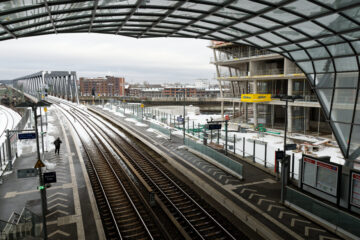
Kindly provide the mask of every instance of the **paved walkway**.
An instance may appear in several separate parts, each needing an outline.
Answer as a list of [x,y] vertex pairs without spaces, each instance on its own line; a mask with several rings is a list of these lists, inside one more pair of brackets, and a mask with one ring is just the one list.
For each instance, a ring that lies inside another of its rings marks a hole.
[[[105,239],[101,222],[86,171],[78,141],[74,134],[63,115],[58,112],[55,107],[51,107],[48,112],[49,125],[48,140],[53,139],[59,136],[63,142],[60,151],[60,155],[55,155],[50,142],[49,145],[49,151],[45,153],[45,159],[50,163],[47,167],[54,166],[54,169],[49,169],[46,171],[56,171],[57,178],[57,182],[47,189],[47,195],[48,211],[46,215],[48,235],[49,239]],[[22,145],[26,145],[22,148],[22,155],[15,161],[13,173],[6,176],[2,185],[0,185],[0,219],[7,221],[13,211],[21,213],[23,207],[25,206],[37,214],[41,216],[41,207],[40,194],[36,187],[39,186],[38,177],[18,179],[16,174],[17,169],[30,168],[34,167],[36,160],[36,149],[35,140],[25,140]]]
[[[265,238],[272,239],[314,239],[318,240],[333,239],[342,239],[290,209],[280,203],[280,190],[281,184],[275,180],[273,176],[242,160],[244,180],[241,180],[220,169],[194,154],[188,151],[184,148],[182,138],[173,135],[171,140],[160,133],[156,131],[149,131],[148,126],[141,126],[135,122],[127,121],[108,111],[105,112],[113,114],[112,121],[128,129],[133,133],[142,138],[143,142],[148,142],[160,151],[171,157],[175,162],[172,163],[178,167],[184,166],[183,171],[189,170],[188,176],[193,177],[192,181],[202,187],[208,189],[208,193],[222,199],[221,203],[234,212],[236,216]],[[98,108],[92,108],[98,111],[102,111]],[[222,197],[217,196],[220,193]],[[214,193],[211,189],[215,189]]]

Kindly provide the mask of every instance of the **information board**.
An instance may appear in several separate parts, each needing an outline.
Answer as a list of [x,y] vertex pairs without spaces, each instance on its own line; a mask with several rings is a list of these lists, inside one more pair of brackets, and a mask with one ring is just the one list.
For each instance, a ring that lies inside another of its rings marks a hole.
[[312,159],[305,157],[304,156],[303,163],[304,167],[303,168],[303,183],[304,183],[310,186],[315,187],[316,185],[316,161]]
[[337,179],[338,173],[338,167],[333,165],[317,161],[317,168],[318,166],[317,173],[317,178],[316,187],[322,191],[326,192],[334,196],[336,196],[337,185],[338,177]]
[[36,137],[36,133],[34,132],[31,132],[27,133],[19,133],[18,135],[18,139],[22,140],[23,139],[35,139]]
[[302,175],[302,183],[315,189],[325,193],[337,197],[337,190],[339,178],[339,174],[341,171],[339,170],[340,166],[336,164],[325,162],[322,159],[309,156],[303,156],[303,160],[302,162],[303,166]]
[[355,206],[360,207],[360,174],[358,173],[352,172],[351,177],[351,190],[350,203]]

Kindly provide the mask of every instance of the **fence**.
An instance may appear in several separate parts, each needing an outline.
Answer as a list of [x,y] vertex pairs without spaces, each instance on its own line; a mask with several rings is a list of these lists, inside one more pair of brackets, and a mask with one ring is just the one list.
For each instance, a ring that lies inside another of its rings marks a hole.
[[297,191],[291,188],[287,187],[285,199],[290,203],[295,205],[312,214],[336,226],[336,228],[341,228],[346,231],[360,238],[360,219],[356,217],[342,211],[336,208],[331,207],[319,201]]
[[231,159],[211,148],[201,144],[195,142],[189,139],[185,139],[185,145],[210,157],[216,161],[220,164],[228,168],[242,176],[243,176],[243,168],[242,164],[235,161]]
[[[275,147],[266,142],[244,137],[238,137],[229,133],[228,136],[228,151],[249,159],[255,163],[261,164],[266,168],[275,170]],[[132,115],[140,121],[142,120],[142,115],[147,118],[151,118],[159,121],[171,127],[181,130],[183,129],[183,122],[177,122],[176,116],[165,113],[155,109],[151,109],[143,108],[143,113],[139,113],[140,105],[122,103],[121,108],[129,114]],[[205,129],[203,125],[191,123],[190,119],[185,119],[185,129],[187,133],[199,139],[203,140],[205,134],[209,144],[209,142],[214,142],[225,146],[224,132],[220,130],[219,131],[213,130],[211,136],[211,131]],[[297,180],[299,176],[298,160],[292,153],[290,164],[290,177]],[[171,130],[164,127],[162,127],[155,123],[147,122],[151,128],[153,128],[168,136],[171,134]],[[209,147],[203,146],[207,149],[213,150]],[[224,156],[223,154],[216,152],[221,155]],[[280,166],[278,170],[282,170]]]
[[43,237],[41,229],[42,223],[42,218],[26,208],[24,208],[19,218],[17,219],[10,219],[10,221],[6,221],[0,220],[0,239],[24,239],[31,236],[34,237]]
[[[5,141],[1,143],[0,144],[0,170],[7,170],[9,162],[10,162],[16,157],[17,149],[17,145],[18,137],[17,133],[7,133],[7,137]],[[21,119],[15,127],[14,129],[8,129],[11,130],[23,130],[28,120],[31,115],[31,109],[27,109]]]

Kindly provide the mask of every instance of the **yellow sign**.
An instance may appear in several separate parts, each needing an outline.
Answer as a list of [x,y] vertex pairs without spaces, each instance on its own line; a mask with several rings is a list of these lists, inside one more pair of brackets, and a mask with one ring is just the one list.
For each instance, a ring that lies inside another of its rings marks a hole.
[[122,102],[125,103],[127,101],[123,100]]
[[250,102],[254,103],[259,102],[264,102],[271,101],[271,94],[242,94],[241,97],[241,102]]
[[44,112],[47,112],[47,107],[44,107]]
[[34,167],[35,168],[40,168],[45,167],[45,164],[39,159],[36,163]]
[[143,108],[144,108],[144,104],[141,104],[140,107]]

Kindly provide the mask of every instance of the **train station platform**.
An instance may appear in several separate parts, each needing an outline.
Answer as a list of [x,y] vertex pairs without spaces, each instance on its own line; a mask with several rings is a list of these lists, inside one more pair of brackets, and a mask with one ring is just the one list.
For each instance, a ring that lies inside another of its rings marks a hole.
[[[84,163],[82,150],[76,135],[68,124],[64,116],[54,107],[48,108],[48,130],[45,139],[45,148],[44,161],[47,172],[56,172],[57,182],[52,184],[46,191],[47,199],[47,208],[48,210],[46,214],[48,239],[105,239],[102,225],[95,200]],[[17,169],[34,168],[37,158],[35,140],[22,140],[19,144],[18,153],[19,157],[15,161],[12,172],[8,172],[3,178],[3,183],[0,187],[0,220],[8,221],[13,212],[20,215],[24,208],[25,208],[37,216],[42,216],[41,207],[40,192],[36,189],[39,185],[39,177],[17,178]],[[62,141],[59,155],[54,153],[54,146],[52,143],[58,136]],[[42,232],[42,224],[37,223],[35,232]]]
[[110,120],[113,124],[117,125],[150,147],[156,150],[158,154],[164,157],[167,161],[180,175],[184,176],[201,192],[203,197],[210,196],[215,200],[212,204],[219,206],[219,210],[232,219],[234,224],[240,226],[245,224],[254,232],[265,239],[307,239],[326,240],[343,239],[297,212],[280,203],[281,184],[276,180],[274,176],[252,165],[245,161],[240,160],[243,165],[243,180],[231,172],[216,166],[208,161],[207,157],[198,152],[187,148],[183,143],[183,138],[172,134],[171,139],[160,132],[150,128],[148,122],[136,119],[131,115],[124,114],[123,112],[118,113],[97,107],[89,107],[90,110]]

